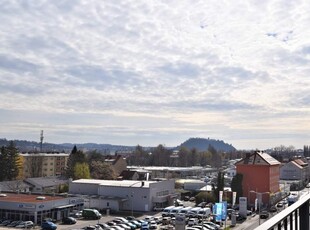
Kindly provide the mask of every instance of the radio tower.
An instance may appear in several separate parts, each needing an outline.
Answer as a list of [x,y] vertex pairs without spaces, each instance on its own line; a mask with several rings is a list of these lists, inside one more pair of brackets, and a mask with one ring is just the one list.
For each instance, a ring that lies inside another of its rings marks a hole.
[[43,130],[41,130],[40,139],[40,151],[42,154],[43,141],[44,137],[43,134]]

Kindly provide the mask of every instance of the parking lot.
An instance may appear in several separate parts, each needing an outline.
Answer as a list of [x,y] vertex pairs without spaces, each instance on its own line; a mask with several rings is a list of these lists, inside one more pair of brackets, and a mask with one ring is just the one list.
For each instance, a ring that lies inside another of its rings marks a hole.
[[[175,222],[175,218],[170,215],[166,218],[162,218],[162,211],[157,211],[139,215],[135,213],[136,218],[142,223],[142,220],[149,222],[152,220],[156,220],[157,223],[151,226],[151,222],[146,228],[140,227],[138,228],[145,229],[174,229]],[[121,215],[104,215],[98,220],[86,220],[82,218],[78,218],[76,223],[72,225],[66,225],[62,223],[58,222],[57,225],[57,229],[64,230],[71,230],[86,229],[86,227],[95,226],[97,225],[110,223],[120,217],[126,218],[129,213]],[[272,212],[268,211],[268,215],[265,220],[262,216],[259,220],[259,215],[254,213],[249,214],[246,219],[237,219],[236,225],[232,229],[244,229],[245,226],[247,230],[249,226],[253,227],[260,221],[261,223],[265,221],[275,215],[286,207],[286,204],[281,203],[278,204],[276,209]],[[213,229],[211,228],[206,228],[202,227],[204,222],[207,222],[211,220],[211,215],[208,214],[206,218],[202,219],[205,221],[199,221],[198,218],[186,218],[186,228],[194,230],[202,230]],[[114,226],[105,226],[110,229],[117,230],[132,230],[135,228],[129,228],[125,226],[121,227],[120,222]],[[227,226],[231,226],[231,221],[228,217],[227,220],[222,222],[222,225],[220,229],[225,229],[223,228]],[[186,202],[183,206],[189,207],[189,206],[194,207],[194,203],[190,202]],[[13,227],[8,227],[0,226],[0,229],[17,229]],[[41,226],[36,226],[35,229],[41,229]],[[185,209],[184,207],[180,208]]]

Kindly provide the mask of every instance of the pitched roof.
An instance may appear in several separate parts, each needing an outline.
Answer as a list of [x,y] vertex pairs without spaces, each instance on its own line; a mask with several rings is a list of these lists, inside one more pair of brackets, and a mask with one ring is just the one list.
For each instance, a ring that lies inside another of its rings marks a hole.
[[135,173],[138,173],[135,171],[124,170],[120,175],[120,178],[121,176],[123,180],[128,180],[132,179]]
[[290,162],[286,164],[292,164],[296,166],[297,168],[302,169],[303,167],[294,161],[290,161]]
[[236,163],[236,165],[280,165],[281,163],[274,158],[268,154],[264,152],[257,151],[251,154],[247,154],[247,156],[241,160]]
[[303,167],[305,167],[309,164],[300,159],[295,159],[294,162]]
[[60,176],[56,176],[54,177],[47,177],[29,178],[25,179],[26,182],[34,186],[39,187],[51,187],[56,186],[61,184],[65,184],[68,183],[68,179],[64,178]]

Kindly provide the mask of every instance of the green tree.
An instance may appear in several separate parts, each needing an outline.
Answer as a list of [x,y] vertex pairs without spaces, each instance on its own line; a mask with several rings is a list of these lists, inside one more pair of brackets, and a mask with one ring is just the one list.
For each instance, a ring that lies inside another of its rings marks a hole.
[[232,178],[231,185],[231,190],[234,192],[236,192],[236,199],[238,202],[240,196],[241,198],[243,195],[243,186],[242,188],[243,175],[238,173]]
[[79,149],[78,151],[76,146],[74,146],[69,156],[67,164],[66,174],[68,178],[74,178],[74,173],[75,173],[74,169],[76,164],[79,163],[85,163],[87,162],[86,155],[81,151]]
[[211,166],[216,168],[220,168],[222,165],[222,161],[221,157],[218,153],[216,149],[211,145],[209,145],[208,150],[211,154]]
[[75,180],[80,179],[89,179],[91,178],[90,175],[89,165],[86,163],[79,163],[79,162],[75,164],[74,169],[74,175],[73,179]]
[[216,187],[213,183],[212,185],[212,189],[214,194],[214,198],[215,196],[217,201],[219,200],[219,191],[223,191],[224,189],[224,173],[220,172],[218,172],[217,181]]
[[1,181],[5,180],[9,181],[14,180],[20,175],[20,171],[22,170],[22,163],[19,156],[18,151],[19,150],[15,147],[15,143],[11,140],[7,146],[2,146],[1,151],[0,160],[1,164],[0,171],[0,179]]
[[187,167],[189,166],[188,163],[188,157],[190,153],[190,152],[186,147],[182,146],[181,147],[178,154],[179,156],[179,166],[183,167]]
[[114,171],[110,165],[102,161],[92,161],[90,165],[90,169],[91,177],[94,179],[99,179],[112,180],[116,179],[116,175]]

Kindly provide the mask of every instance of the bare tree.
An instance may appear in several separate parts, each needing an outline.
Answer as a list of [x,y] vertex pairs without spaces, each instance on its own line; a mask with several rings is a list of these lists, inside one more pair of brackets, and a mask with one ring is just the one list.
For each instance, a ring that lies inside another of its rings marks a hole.
[[42,175],[43,157],[35,154],[34,154],[27,156],[25,160],[25,165],[26,175],[24,176],[29,177],[40,177],[44,176]]

